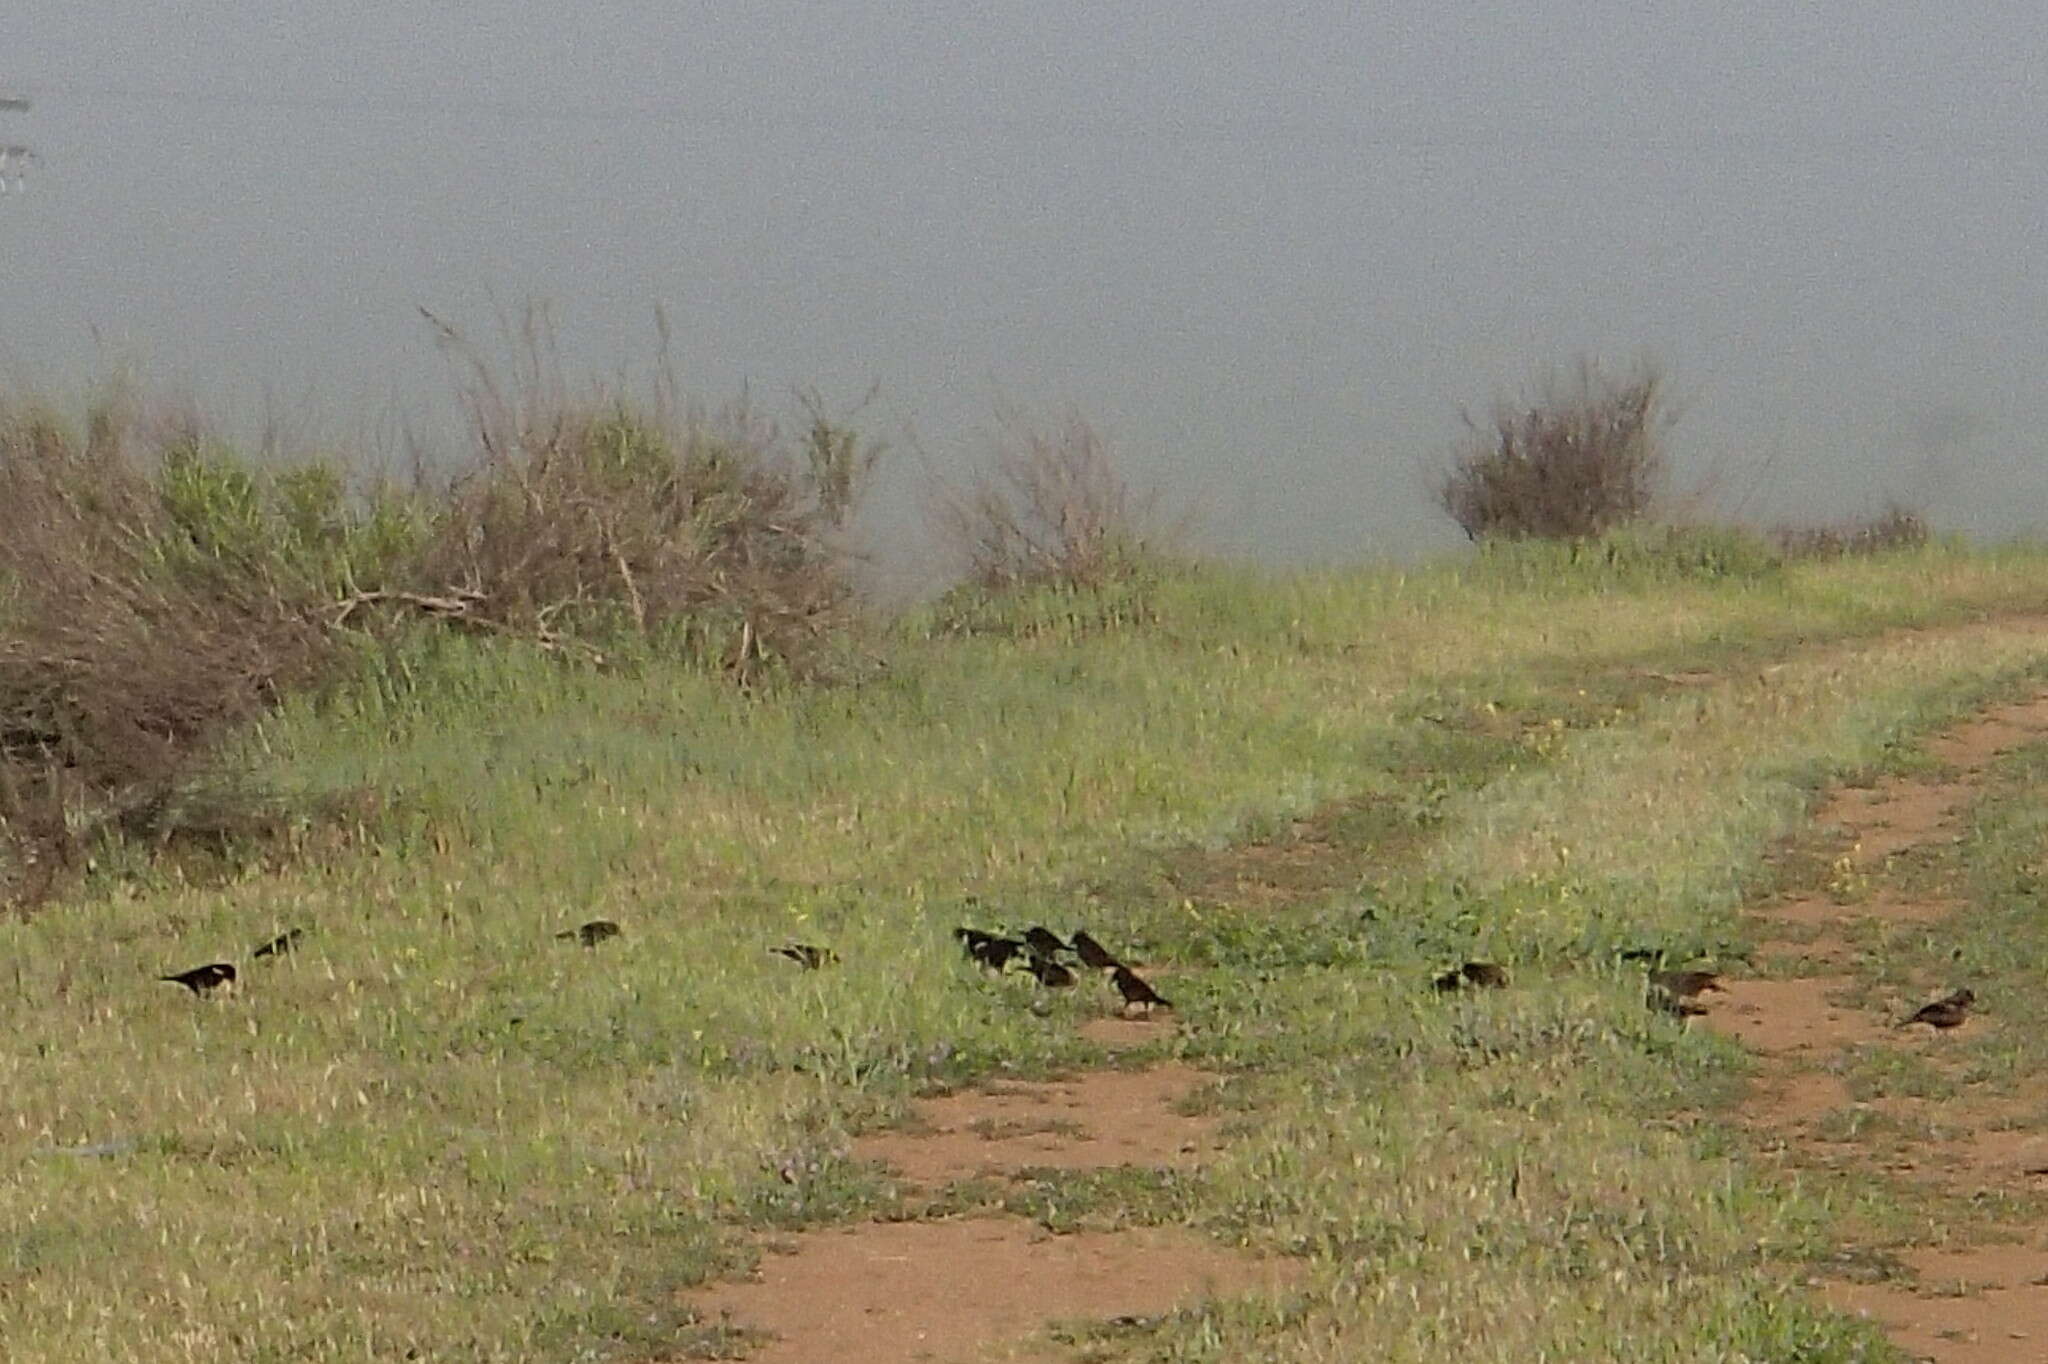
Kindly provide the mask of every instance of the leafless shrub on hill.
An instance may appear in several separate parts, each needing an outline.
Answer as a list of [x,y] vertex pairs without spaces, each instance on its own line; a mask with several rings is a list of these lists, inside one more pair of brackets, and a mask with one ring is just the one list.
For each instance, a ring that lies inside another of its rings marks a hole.
[[1551,382],[1532,403],[1502,400],[1484,425],[1467,416],[1468,435],[1436,482],[1437,502],[1470,538],[1589,539],[1648,512],[1663,472],[1662,435],[1668,424],[1661,373],[1648,364],[1620,377],[1606,374],[1586,360],[1572,383]]
[[1168,547],[1178,532],[1160,521],[1157,495],[1134,492],[1119,473],[1107,441],[1078,411],[1069,410],[1053,423],[1035,420],[1015,407],[1000,408],[997,431],[986,466],[965,487],[939,485],[931,512],[941,541],[958,557],[966,584],[992,593],[1030,586],[1099,587],[1125,575]]

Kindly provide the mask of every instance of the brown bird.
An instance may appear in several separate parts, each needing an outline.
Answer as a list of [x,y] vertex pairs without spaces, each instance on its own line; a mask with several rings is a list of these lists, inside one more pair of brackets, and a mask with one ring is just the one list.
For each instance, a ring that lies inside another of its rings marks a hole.
[[1071,940],[1073,950],[1088,969],[1101,971],[1113,969],[1123,964],[1105,949],[1101,944],[1084,930],[1076,929]]
[[1646,992],[1645,1003],[1647,1008],[1683,1019],[1704,1015],[1708,1010],[1694,998],[1680,995],[1654,982]]
[[162,976],[158,980],[180,984],[189,989],[195,996],[206,997],[218,990],[231,990],[237,977],[237,969],[232,963],[215,962],[181,972]]
[[788,958],[808,970],[819,970],[823,965],[836,964],[839,960],[838,954],[831,949],[808,944],[790,944],[770,949],[774,954]]
[[253,959],[282,955],[294,950],[306,931],[302,928],[293,928],[257,947],[250,954]]
[[1472,985],[1484,988],[1505,988],[1509,983],[1508,973],[1500,966],[1488,962],[1467,961],[1459,968],[1463,978]]
[[1464,983],[1463,976],[1459,969],[1453,968],[1435,976],[1432,981],[1432,988],[1439,993],[1450,993],[1458,991]]
[[1050,988],[1065,988],[1075,984],[1075,977],[1069,968],[1042,955],[1031,953],[1025,964],[1027,969],[1041,985]]
[[1023,940],[1038,956],[1051,960],[1057,960],[1058,956],[1071,950],[1065,942],[1042,926],[1032,926],[1023,936]]
[[1111,975],[1114,984],[1124,1001],[1124,1011],[1127,1015],[1134,1008],[1140,1008],[1148,1015],[1156,1008],[1173,1009],[1171,1002],[1161,996],[1145,981],[1127,967],[1120,964],[1112,968]]
[[1719,973],[1700,970],[1670,971],[1660,970],[1649,973],[1649,981],[1652,986],[1663,990],[1678,998],[1690,999],[1707,992],[1725,992]]
[[576,928],[556,933],[555,938],[563,940],[574,940],[587,948],[593,948],[606,941],[620,936],[622,931],[619,925],[612,921],[599,919],[587,922]]
[[1925,1023],[1939,1030],[1951,1029],[1964,1022],[1975,999],[1974,992],[1966,988],[1955,991],[1943,999],[1924,1005],[1910,1017],[1896,1026],[1902,1028],[1917,1023]]

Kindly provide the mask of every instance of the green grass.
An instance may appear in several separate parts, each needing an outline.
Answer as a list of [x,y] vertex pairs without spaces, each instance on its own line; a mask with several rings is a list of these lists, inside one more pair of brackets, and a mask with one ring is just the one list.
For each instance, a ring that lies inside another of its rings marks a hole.
[[[1830,1251],[1831,1196],[1783,1187],[1695,1114],[1740,1079],[1740,1054],[1650,1014],[1611,951],[1644,940],[1714,952],[1740,948],[1734,910],[1821,783],[1886,762],[1931,726],[2040,671],[2048,640],[1996,621],[2041,599],[2048,558],[1934,551],[1703,580],[1462,568],[1278,575],[1207,569],[1153,584],[1142,625],[1054,613],[1028,630],[954,636],[906,624],[875,677],[749,699],[685,666],[584,671],[518,648],[443,640],[264,724],[245,750],[273,785],[296,794],[375,793],[366,831],[313,857],[103,878],[81,899],[3,926],[0,1152],[0,1331],[9,1361],[639,1358],[695,1332],[673,1291],[751,1262],[760,1236],[897,1209],[892,1182],[848,1157],[852,1134],[900,1118],[917,1092],[1101,1060],[1074,1025],[1111,1007],[1092,989],[1050,995],[970,970],[945,934],[958,921],[1075,924],[1176,968],[1177,1021],[1154,1049],[1242,1073],[1245,1133],[1200,1177],[1064,1176],[1002,1195],[1041,1220],[1172,1221],[1309,1262],[1297,1301],[1222,1305],[1088,1343],[1103,1359],[1883,1359],[1870,1331],[1809,1307],[1789,1266]],[[249,966],[243,998],[202,1005],[153,976],[234,953],[298,923],[311,929],[299,955]],[[1467,954],[1509,962],[1515,990],[1445,1002],[1425,988],[1430,968]],[[766,950],[792,937],[836,947],[839,967],[803,973]],[[623,923],[625,939],[588,952],[549,935],[600,915]],[[1308,868],[1272,896],[1243,890],[1263,856]],[[1927,628],[1987,617],[1965,642]]]

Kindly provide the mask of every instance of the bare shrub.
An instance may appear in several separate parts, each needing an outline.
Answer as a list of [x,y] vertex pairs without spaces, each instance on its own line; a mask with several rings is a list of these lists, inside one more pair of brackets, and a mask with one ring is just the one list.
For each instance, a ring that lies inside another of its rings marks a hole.
[[554,362],[545,317],[529,309],[514,339],[511,378],[506,382],[479,349],[429,314],[452,361],[472,443],[466,466],[439,500],[435,530],[417,562],[415,591],[396,598],[471,627],[513,631],[553,644],[627,634],[678,644],[721,662],[744,680],[768,662],[802,672],[818,661],[820,644],[848,623],[854,606],[847,551],[837,535],[853,511],[881,450],[829,416],[816,394],[803,395],[809,425],[794,446],[743,401],[713,417],[680,403],[664,368],[650,398],[637,402],[616,388],[571,394]]
[[[333,644],[314,616],[314,585],[279,571],[281,561],[249,550],[238,537],[263,511],[256,487],[219,480],[203,495],[203,460],[187,430],[169,450],[150,449],[139,408],[124,391],[102,397],[79,434],[34,404],[0,404],[0,826],[13,850],[14,890],[32,898],[48,890],[58,872],[77,866],[85,841],[109,825],[140,831],[153,823],[195,761],[227,730],[272,705],[281,693],[316,679],[329,661]],[[182,503],[175,494],[181,471],[195,500]]]
[[1116,469],[1110,448],[1097,430],[1077,411],[1069,410],[1053,423],[1040,422],[1013,407],[1002,407],[987,466],[964,489],[941,484],[932,507],[940,539],[960,558],[965,584],[987,593],[1027,587],[1099,588],[1132,573],[1163,549],[1162,541],[1172,538],[1158,520],[1156,496],[1134,493]]
[[1609,376],[1590,361],[1581,363],[1573,384],[1549,383],[1536,401],[1522,405],[1501,400],[1485,425],[1465,416],[1469,435],[1438,478],[1435,491],[1440,505],[1471,539],[1572,539],[1593,537],[1644,515],[1650,507],[1663,469],[1661,435],[1668,422],[1662,403],[1661,373],[1647,364],[1623,376]]
[[1831,525],[1781,525],[1768,532],[1771,543],[1788,558],[1817,559],[1870,554],[1923,547],[1932,535],[1923,515],[1897,502],[1887,502],[1880,511],[1864,518]]

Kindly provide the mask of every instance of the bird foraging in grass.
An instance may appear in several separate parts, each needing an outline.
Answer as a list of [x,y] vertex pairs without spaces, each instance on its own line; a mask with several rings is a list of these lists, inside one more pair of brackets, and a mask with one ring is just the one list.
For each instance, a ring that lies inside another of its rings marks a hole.
[[1128,1016],[1134,1008],[1148,1015],[1156,1008],[1172,1009],[1172,1003],[1158,994],[1148,983],[1127,967],[1120,964],[1112,968],[1111,979],[1124,1001],[1123,1012]]
[[606,941],[620,936],[622,931],[619,925],[612,921],[600,919],[587,922],[575,928],[558,932],[555,937],[561,940],[575,940],[586,948],[593,948]]
[[1459,969],[1465,981],[1479,988],[1505,988],[1509,983],[1509,977],[1505,969],[1493,963],[1474,961],[1466,961]]
[[218,991],[231,992],[237,976],[237,969],[232,963],[217,962],[158,977],[160,981],[181,984],[198,997],[207,997]]
[[1708,1011],[1695,997],[1678,994],[1653,982],[1646,993],[1645,1000],[1646,1007],[1681,1019],[1702,1016]]
[[1000,971],[1014,958],[1029,953],[1025,942],[966,927],[959,927],[954,930],[954,936],[960,940],[967,955],[984,968]]
[[1072,948],[1085,966],[1092,970],[1101,971],[1111,970],[1123,964],[1106,950],[1100,943],[1084,930],[1076,929],[1071,938]]
[[1975,1001],[1974,991],[1964,988],[1941,999],[1922,1006],[1910,1017],[1895,1026],[1902,1028],[1924,1022],[1937,1030],[1953,1029],[1963,1023]]
[[1065,988],[1075,984],[1075,976],[1069,968],[1042,955],[1031,953],[1025,964],[1026,968],[1042,986],[1049,988]]
[[294,950],[306,931],[302,928],[293,928],[257,947],[250,954],[253,959],[283,955]]
[[1669,971],[1660,970],[1649,973],[1649,982],[1655,988],[1663,990],[1677,998],[1692,999],[1703,993],[1726,992],[1719,973],[1702,970]]
[[838,963],[838,954],[830,949],[808,944],[790,944],[770,949],[773,953],[792,960],[807,970],[816,970],[825,965]]
[[1069,945],[1043,926],[1032,926],[1023,936],[1023,941],[1035,954],[1046,959],[1056,961],[1059,956],[1070,951]]

